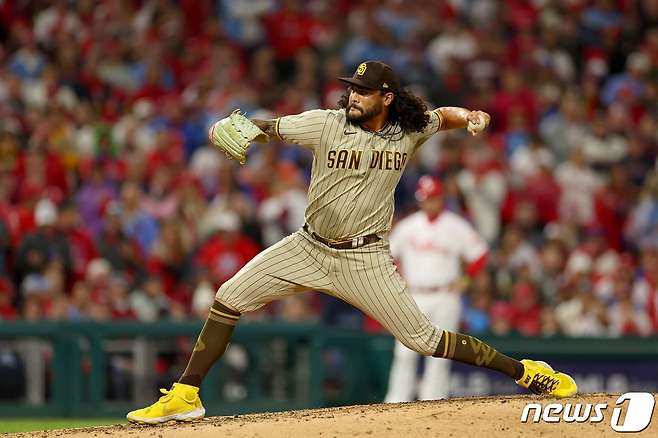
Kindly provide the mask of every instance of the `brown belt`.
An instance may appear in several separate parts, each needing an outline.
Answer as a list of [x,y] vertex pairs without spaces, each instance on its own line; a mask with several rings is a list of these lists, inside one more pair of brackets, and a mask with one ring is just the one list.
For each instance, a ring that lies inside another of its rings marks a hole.
[[331,248],[341,250],[358,248],[381,240],[380,237],[375,234],[372,234],[365,236],[343,241],[331,241],[320,236],[313,232],[309,231],[308,224],[304,224],[303,229],[305,231],[313,238],[323,244]]
[[420,293],[422,294],[427,293],[450,292],[452,292],[450,285],[442,285],[444,286],[439,286],[419,287],[409,286],[409,290],[413,293]]

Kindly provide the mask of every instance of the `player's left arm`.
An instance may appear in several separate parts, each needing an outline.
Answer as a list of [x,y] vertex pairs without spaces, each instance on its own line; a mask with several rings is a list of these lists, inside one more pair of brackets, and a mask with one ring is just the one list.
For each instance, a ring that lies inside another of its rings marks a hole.
[[434,110],[438,115],[441,121],[439,131],[455,129],[466,128],[473,135],[477,135],[490,125],[491,118],[489,114],[483,111],[477,110],[471,110],[459,107],[441,107]]
[[276,120],[268,120],[250,119],[252,123],[253,123],[260,129],[270,137],[278,137],[278,135],[275,128],[276,124]]
[[453,290],[463,292],[470,284],[475,277],[486,268],[489,257],[489,249],[487,243],[468,222],[464,221],[459,224],[454,231],[455,238],[462,242],[460,256],[464,264],[463,275],[459,278],[451,285]]

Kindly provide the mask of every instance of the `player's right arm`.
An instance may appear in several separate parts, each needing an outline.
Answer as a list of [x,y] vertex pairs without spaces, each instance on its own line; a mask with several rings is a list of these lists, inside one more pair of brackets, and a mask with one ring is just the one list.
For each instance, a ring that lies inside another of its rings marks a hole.
[[252,120],[252,122],[271,137],[287,143],[297,144],[314,151],[320,146],[322,134],[326,124],[330,111],[317,109],[308,111],[295,115],[284,116],[273,120]]
[[477,110],[471,110],[459,107],[441,107],[434,110],[439,116],[441,120],[439,130],[445,130],[465,128],[469,127],[469,122],[477,128],[470,132],[475,135],[488,126],[490,122],[491,118],[489,114],[483,111]]
[[464,274],[451,285],[453,290],[461,292],[465,290],[471,282],[479,273],[485,269],[488,262],[489,250],[487,243],[480,235],[467,221],[462,218],[458,218],[451,231],[451,235],[461,243],[460,247],[461,251],[460,257],[464,263]]

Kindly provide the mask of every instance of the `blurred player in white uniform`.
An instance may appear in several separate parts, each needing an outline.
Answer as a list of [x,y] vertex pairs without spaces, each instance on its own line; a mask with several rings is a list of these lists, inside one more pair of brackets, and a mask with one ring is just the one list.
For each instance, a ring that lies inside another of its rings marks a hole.
[[[485,241],[464,218],[443,208],[442,187],[438,178],[423,175],[419,181],[415,196],[420,206],[420,210],[399,222],[392,230],[390,237],[391,253],[398,263],[403,277],[406,281],[413,297],[421,311],[436,325],[451,331],[458,331],[462,309],[461,294],[468,282],[462,271],[462,263],[466,265],[464,271],[471,277],[476,275],[486,264],[488,249]],[[424,375],[418,385],[416,375],[419,355],[396,340],[394,359],[390,374],[386,402],[400,402],[413,400],[416,393],[421,400],[448,398],[449,384],[450,361],[440,358],[426,358]]]

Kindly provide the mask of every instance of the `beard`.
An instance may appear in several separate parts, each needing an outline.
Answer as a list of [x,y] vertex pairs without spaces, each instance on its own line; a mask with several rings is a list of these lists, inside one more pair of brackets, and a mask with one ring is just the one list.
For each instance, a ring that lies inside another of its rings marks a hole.
[[[364,111],[362,107],[357,107],[353,104],[349,104],[346,109],[346,117],[349,122],[356,124],[361,124],[380,114],[383,110],[383,105],[380,101],[367,111]],[[353,107],[360,113],[357,115],[352,115],[350,111]]]

